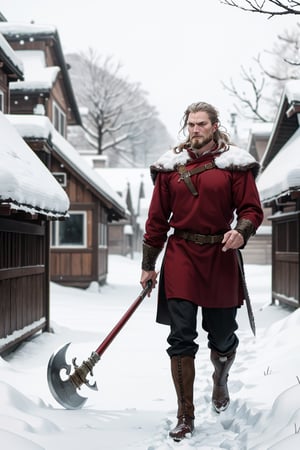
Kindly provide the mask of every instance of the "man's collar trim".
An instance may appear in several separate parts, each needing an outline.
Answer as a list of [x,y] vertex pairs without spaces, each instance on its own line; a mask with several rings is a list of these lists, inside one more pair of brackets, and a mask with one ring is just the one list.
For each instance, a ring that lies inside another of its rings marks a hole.
[[[236,146],[231,145],[228,148],[219,150],[214,158],[216,166],[220,169],[235,170],[248,170],[252,169],[255,177],[257,175],[259,168],[259,164],[251,154],[244,150]],[[178,153],[177,153],[172,149],[164,153],[150,168],[151,172],[162,171],[175,171],[178,165],[183,165],[193,161],[186,149],[184,149]]]

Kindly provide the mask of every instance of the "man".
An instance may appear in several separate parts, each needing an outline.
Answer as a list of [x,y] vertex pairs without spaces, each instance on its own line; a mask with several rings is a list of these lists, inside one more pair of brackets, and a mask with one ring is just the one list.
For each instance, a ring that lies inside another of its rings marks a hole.
[[[150,279],[154,288],[157,281],[155,265],[158,256],[167,241],[165,253],[160,274],[157,322],[170,325],[170,333],[167,340],[169,345],[167,351],[171,360],[171,371],[177,395],[178,408],[177,415],[178,423],[169,434],[175,440],[180,440],[193,433],[194,424],[193,386],[195,375],[194,359],[198,349],[195,340],[198,336],[196,319],[198,307],[202,307],[202,327],[207,333],[210,356],[214,367],[213,380],[212,405],[216,412],[224,411],[229,405],[229,395],[227,385],[228,372],[234,361],[239,341],[235,333],[238,327],[236,320],[237,308],[241,306],[244,298],[242,274],[238,264],[237,249],[243,248],[262,222],[263,215],[254,177],[258,170],[259,165],[249,153],[230,144],[229,136],[221,130],[217,110],[211,105],[200,101],[189,106],[184,114],[182,131],[188,130],[188,136],[185,142],[166,152],[151,168],[155,184],[144,235],[141,282],[144,288]],[[174,233],[168,236],[169,229],[174,228]]]

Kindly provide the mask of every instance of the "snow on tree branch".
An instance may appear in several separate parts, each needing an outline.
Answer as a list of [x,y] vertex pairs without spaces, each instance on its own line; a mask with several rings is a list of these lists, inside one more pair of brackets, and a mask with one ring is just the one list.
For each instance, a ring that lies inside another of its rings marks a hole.
[[[96,150],[98,154],[108,153],[112,164],[116,165],[122,151],[125,152],[132,157],[132,165],[139,159],[144,161],[146,153],[157,147],[156,139],[161,140],[162,151],[170,146],[169,137],[164,126],[160,122],[155,107],[149,104],[146,93],[139,83],[129,82],[121,73],[121,64],[114,62],[113,57],[101,57],[91,48],[88,53],[74,56],[76,70],[72,79],[78,99],[78,103],[84,107],[87,112],[82,121],[88,143]],[[123,143],[121,152],[119,143]]]

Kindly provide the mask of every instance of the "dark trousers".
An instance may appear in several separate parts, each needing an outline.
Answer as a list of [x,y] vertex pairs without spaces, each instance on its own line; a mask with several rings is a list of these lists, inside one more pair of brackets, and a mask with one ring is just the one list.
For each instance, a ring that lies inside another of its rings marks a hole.
[[[197,328],[197,318],[198,306],[189,301],[178,299],[169,299],[167,302],[171,321],[170,332],[167,341],[170,346],[167,351],[170,357],[178,355],[186,355],[195,356],[199,346],[194,342],[198,335]],[[208,347],[220,353],[228,353],[233,351],[237,348],[239,341],[235,333],[238,327],[236,320],[237,308],[206,308],[202,307],[202,327],[207,333],[208,343]]]

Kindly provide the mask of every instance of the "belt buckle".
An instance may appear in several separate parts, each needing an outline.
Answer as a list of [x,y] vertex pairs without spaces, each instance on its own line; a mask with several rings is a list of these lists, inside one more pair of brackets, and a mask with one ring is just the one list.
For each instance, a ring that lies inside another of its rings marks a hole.
[[205,243],[203,239],[204,237],[204,236],[197,234],[195,236],[195,242],[200,245],[203,245]]

